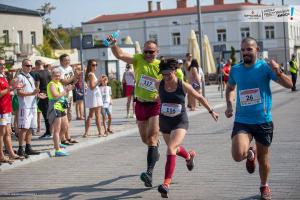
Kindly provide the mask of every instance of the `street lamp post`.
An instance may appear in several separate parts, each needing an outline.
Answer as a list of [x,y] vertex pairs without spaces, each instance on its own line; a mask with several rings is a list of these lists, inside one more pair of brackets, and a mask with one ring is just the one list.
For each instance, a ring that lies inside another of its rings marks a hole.
[[[283,20],[283,32],[284,46],[284,50],[285,62],[283,68],[284,66],[284,72],[287,73],[287,62],[288,64],[287,57],[287,51],[286,36],[286,32],[285,23]],[[282,6],[284,6],[284,0],[282,0]],[[283,19],[284,21],[284,18]]]
[[205,98],[205,75],[204,66],[203,53],[202,36],[201,19],[201,13],[200,0],[197,0],[197,9],[198,25],[199,41],[198,40],[200,51],[200,62],[201,62],[200,64],[202,68],[204,76],[202,82],[202,94]]

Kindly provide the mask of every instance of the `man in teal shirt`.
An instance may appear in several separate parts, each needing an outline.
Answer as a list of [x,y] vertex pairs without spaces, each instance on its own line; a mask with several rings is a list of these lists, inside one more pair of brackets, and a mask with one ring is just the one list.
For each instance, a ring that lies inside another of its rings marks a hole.
[[[247,158],[246,167],[248,172],[252,174],[255,170],[255,161],[257,156],[259,167],[261,199],[267,200],[271,200],[271,191],[268,185],[268,178],[270,167],[268,152],[272,141],[273,133],[273,125],[271,113],[272,101],[272,96],[270,86],[270,81],[272,80],[287,88],[292,88],[292,81],[280,70],[279,64],[272,60],[268,63],[257,59],[257,53],[259,49],[256,40],[253,38],[249,37],[244,39],[241,44],[241,51],[243,59],[243,62],[232,67],[229,78],[228,84],[226,90],[226,96],[227,108],[225,112],[225,116],[229,118],[233,116],[233,99],[235,98],[234,91],[237,87],[236,100],[236,109],[234,125],[231,138],[232,138],[232,156],[235,161],[239,162]],[[251,147],[251,142],[254,137],[255,143]]]

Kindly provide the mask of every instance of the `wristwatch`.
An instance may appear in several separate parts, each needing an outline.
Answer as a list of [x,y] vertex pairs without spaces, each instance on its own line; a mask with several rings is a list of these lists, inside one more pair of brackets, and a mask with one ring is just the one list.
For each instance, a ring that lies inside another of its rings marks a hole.
[[208,112],[211,114],[212,114],[214,110],[212,109]]

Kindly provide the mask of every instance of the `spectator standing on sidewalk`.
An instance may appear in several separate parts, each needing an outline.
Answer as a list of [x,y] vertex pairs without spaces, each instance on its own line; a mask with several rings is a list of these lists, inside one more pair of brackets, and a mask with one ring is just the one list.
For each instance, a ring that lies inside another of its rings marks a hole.
[[[84,104],[83,100],[84,96],[83,92],[83,88],[85,84],[84,83],[82,76],[81,75],[75,85],[75,89],[76,101],[75,105],[76,109],[76,120],[84,120]],[[75,69],[76,72],[79,73],[80,73],[81,69],[81,67],[79,64]]]
[[[32,67],[32,62],[28,59],[24,59],[22,62],[22,69],[21,73],[17,76],[18,82],[24,85],[24,87],[20,89],[17,89],[17,94],[19,103],[18,122],[19,129],[18,140],[19,144],[18,155],[21,156],[32,155],[36,155],[40,153],[33,150],[31,146],[32,133],[32,129],[37,129],[37,102],[36,104],[37,95],[40,90],[35,87],[35,82],[33,78],[30,74]],[[25,152],[24,151],[23,146],[24,138],[26,143]]]
[[191,85],[181,80],[176,77],[177,60],[173,58],[168,59],[160,62],[160,72],[163,76],[163,80],[156,82],[156,87],[159,92],[159,96],[161,101],[161,106],[159,118],[159,126],[166,144],[167,144],[167,159],[165,167],[165,176],[163,184],[158,187],[158,190],[163,198],[168,198],[169,188],[175,170],[176,162],[176,155],[183,157],[186,161],[186,166],[190,172],[194,167],[194,158],[196,155],[195,151],[187,152],[183,146],[182,143],[187,132],[189,122],[185,106],[185,101],[186,93],[188,93],[199,100],[209,112],[214,120],[217,121],[218,117],[218,113],[215,113],[203,96],[193,89]]
[[227,84],[227,83],[229,79],[229,77],[231,66],[232,60],[230,59],[228,59],[226,64],[224,65],[223,70],[224,77],[225,89]]
[[[5,59],[1,57],[0,58],[0,163],[9,163],[16,159],[23,159],[24,157],[16,155],[12,147],[11,136],[12,132],[11,128],[12,108],[12,101],[11,92],[19,86],[12,81],[11,87],[7,79],[4,71],[5,67]],[[3,152],[3,142],[9,155],[9,157],[6,157]]]
[[150,40],[145,42],[142,54],[131,55],[125,52],[117,45],[116,40],[111,36],[107,37],[112,41],[111,49],[116,58],[120,59],[129,64],[133,64],[136,82],[135,87],[135,94],[136,100],[135,111],[139,132],[143,142],[145,144],[148,146],[147,160],[147,171],[142,173],[140,177],[144,183],[146,187],[152,187],[152,175],[155,165],[159,158],[158,142],[159,130],[158,118],[160,109],[160,104],[158,100],[158,93],[155,87],[156,80],[161,78],[159,74],[159,63],[160,61],[156,58],[158,54],[158,47],[156,42]]
[[[193,88],[195,90],[199,93],[200,93],[201,87],[201,77],[199,75],[199,65],[196,59],[192,59],[192,60],[188,68],[189,78],[189,83]],[[190,104],[190,111],[195,111],[196,109],[196,100],[194,96],[189,94],[188,95],[188,96]]]
[[[102,98],[103,104],[101,112],[102,116],[102,120],[105,132],[104,134],[107,135],[113,133],[112,128],[111,130],[112,114],[112,99],[111,95],[112,95],[111,87],[106,84],[108,84],[108,80],[107,76],[103,75],[102,78],[100,89]],[[107,122],[107,126],[106,124]]]
[[63,144],[59,144],[61,143],[61,139],[65,134],[66,131],[68,131],[68,123],[69,123],[67,118],[66,109],[68,107],[68,103],[66,97],[65,97],[68,92],[73,90],[74,86],[72,85],[68,85],[64,88],[61,82],[60,83],[61,73],[60,69],[54,68],[51,73],[52,80],[48,83],[47,88],[47,94],[49,101],[49,105],[47,113],[47,117],[51,126],[52,131],[53,129],[53,139],[55,152],[55,156],[59,157],[62,156],[67,156],[70,154],[66,152],[61,150],[61,147],[67,147]]
[[291,90],[294,91],[296,91],[296,83],[297,79],[298,65],[296,58],[297,57],[293,54],[291,59],[289,63],[290,67],[290,71],[292,79],[293,86]]
[[40,97],[37,104],[38,106],[38,108],[43,116],[45,124],[46,131],[45,132],[40,138],[47,138],[51,137],[50,125],[48,120],[47,118],[48,100],[49,102],[47,95],[47,86],[48,84],[51,80],[51,76],[50,72],[46,69],[44,69],[44,65],[41,60],[37,60],[35,63],[36,68],[38,69],[35,74],[36,81],[40,91]]
[[[127,110],[127,113],[126,118],[135,117],[135,113],[134,106],[135,108],[134,95],[134,88],[135,82],[134,71],[133,73],[131,64],[128,64],[127,63],[125,73],[124,71],[122,82],[124,86],[124,93],[127,98],[127,102],[126,106]],[[130,115],[130,105],[132,101],[132,105],[133,113],[134,114]]]
[[[268,63],[262,60],[257,60],[257,53],[259,49],[257,42],[254,38],[248,37],[241,41],[241,51],[243,59],[243,62],[232,67],[226,90],[226,97],[227,107],[225,114],[229,119],[233,114],[234,91],[237,86],[237,94],[235,120],[231,138],[232,138],[232,156],[235,161],[239,162],[247,158],[246,169],[251,175],[255,170],[255,163],[257,158],[259,166],[260,185],[261,199],[267,200],[271,199],[271,192],[268,181],[270,169],[269,156],[269,148],[271,144],[273,135],[273,125],[271,113],[272,101],[272,96],[270,86],[271,79],[278,83],[284,87],[288,88],[292,88],[292,82],[280,69],[279,64],[272,60]],[[256,143],[251,147],[251,142],[254,137]]]
[[[59,58],[60,62],[60,66],[57,68],[60,70],[61,74],[61,83],[65,86],[72,84],[73,85],[77,82],[80,75],[80,74],[75,73],[74,74],[73,69],[70,65],[70,59],[69,55],[65,54],[62,54]],[[69,128],[72,118],[72,110],[73,94],[70,90],[66,96],[69,105],[67,109],[67,115],[69,123],[68,128]],[[76,140],[72,139],[70,135],[69,131],[70,130],[66,131],[64,138],[63,136],[62,144],[69,145],[73,144],[74,143],[78,143]]]
[[85,76],[85,82],[86,80],[88,86],[87,90],[86,101],[86,107],[89,108],[89,115],[87,116],[86,125],[86,129],[84,134],[83,137],[87,137],[89,135],[88,132],[91,125],[91,121],[95,113],[96,119],[96,124],[98,132],[99,137],[103,136],[107,136],[106,134],[102,134],[101,131],[101,124],[100,115],[103,104],[101,93],[99,86],[100,83],[101,85],[101,76],[98,80],[95,74],[97,66],[97,64],[96,60],[92,59],[91,58],[88,62],[86,71]]

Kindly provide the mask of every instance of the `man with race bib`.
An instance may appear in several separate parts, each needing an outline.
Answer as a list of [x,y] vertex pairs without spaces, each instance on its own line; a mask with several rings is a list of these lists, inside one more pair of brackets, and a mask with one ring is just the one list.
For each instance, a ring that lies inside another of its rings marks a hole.
[[111,44],[111,48],[114,55],[118,58],[129,64],[133,64],[136,81],[135,86],[135,91],[134,91],[136,99],[135,112],[140,135],[143,142],[145,144],[148,146],[147,160],[147,171],[142,173],[140,177],[144,183],[146,187],[152,187],[152,175],[154,167],[159,158],[158,144],[159,128],[159,122],[158,118],[160,110],[160,104],[158,100],[158,93],[156,89],[155,84],[156,80],[161,78],[159,74],[159,65],[160,61],[156,59],[158,52],[158,48],[156,42],[152,41],[147,41],[144,45],[143,54],[139,54],[131,55],[127,53],[122,51],[120,47],[116,44],[116,40],[109,36],[108,39],[112,40]]
[[[235,120],[231,138],[232,138],[232,156],[235,161],[239,162],[247,158],[246,169],[251,175],[255,170],[255,161],[257,156],[259,167],[261,199],[267,200],[271,199],[271,192],[267,182],[270,169],[269,156],[269,148],[271,144],[273,135],[273,125],[271,113],[272,101],[272,96],[270,86],[270,79],[287,88],[292,88],[292,82],[280,69],[279,64],[272,60],[268,63],[262,60],[257,60],[257,53],[259,49],[256,40],[253,38],[249,37],[244,39],[241,44],[241,51],[243,58],[243,62],[232,67],[229,78],[226,90],[226,96],[227,108],[225,112],[226,117],[230,118],[233,114],[233,107],[234,91],[237,86],[236,109]],[[250,144],[253,138],[255,139],[255,145],[250,147]]]

